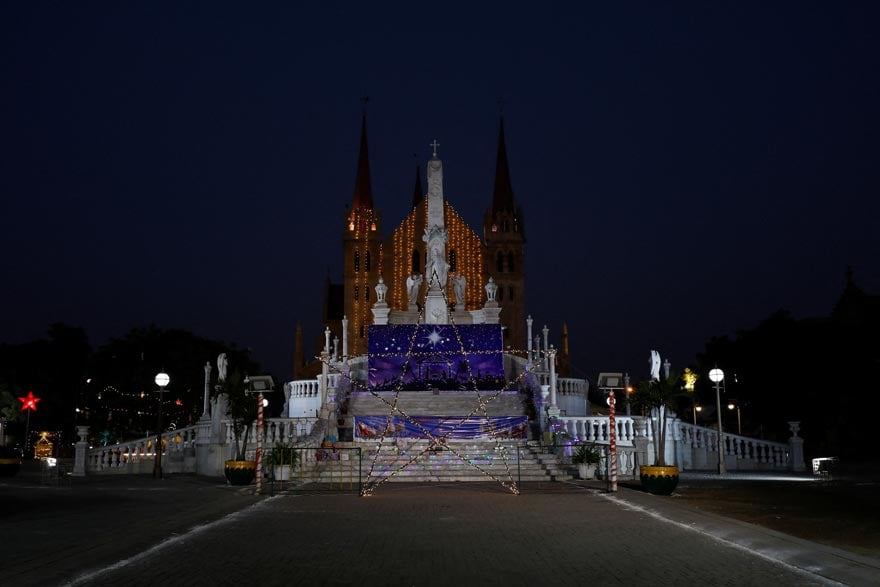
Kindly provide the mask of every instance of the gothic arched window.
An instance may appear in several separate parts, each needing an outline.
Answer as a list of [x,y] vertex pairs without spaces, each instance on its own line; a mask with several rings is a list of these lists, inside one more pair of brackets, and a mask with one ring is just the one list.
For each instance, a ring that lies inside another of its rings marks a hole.
[[496,257],[496,268],[498,273],[504,272],[504,256],[502,252],[498,250]]
[[514,289],[511,285],[508,289],[508,297],[510,301],[513,301],[514,299]]
[[503,301],[504,295],[504,288],[505,287],[501,286],[497,288],[496,298],[498,302],[499,302]]
[[455,249],[450,250],[449,257],[449,271],[453,272],[453,273],[457,271],[457,257]]
[[509,272],[514,272],[515,270],[514,254],[512,251],[508,253],[507,258],[507,267]]
[[360,255],[359,251],[355,251],[354,258],[354,271],[357,272],[360,270]]
[[412,273],[420,273],[420,256],[418,250],[413,249],[411,257]]

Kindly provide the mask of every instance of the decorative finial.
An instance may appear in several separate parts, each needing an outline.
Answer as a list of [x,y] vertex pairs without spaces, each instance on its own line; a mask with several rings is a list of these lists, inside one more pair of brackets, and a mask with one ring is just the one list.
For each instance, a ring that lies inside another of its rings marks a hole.
[[437,149],[440,145],[435,138],[434,140],[429,146],[433,147],[433,158],[437,158]]

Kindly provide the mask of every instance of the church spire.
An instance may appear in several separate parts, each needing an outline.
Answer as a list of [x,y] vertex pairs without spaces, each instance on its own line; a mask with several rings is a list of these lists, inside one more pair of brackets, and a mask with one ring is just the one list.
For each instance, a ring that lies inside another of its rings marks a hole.
[[420,176],[420,168],[417,164],[416,169],[416,174],[414,187],[413,200],[412,208],[414,209],[418,207],[422,200],[424,196]]
[[514,200],[506,150],[506,145],[504,131],[503,115],[500,119],[500,126],[496,167],[496,172],[493,196],[492,212],[496,213],[504,210],[514,212]]
[[364,209],[373,210],[373,205],[371,187],[370,171],[367,142],[366,123],[366,113],[364,113],[362,119],[362,124],[360,146],[357,174],[352,206],[352,210]]

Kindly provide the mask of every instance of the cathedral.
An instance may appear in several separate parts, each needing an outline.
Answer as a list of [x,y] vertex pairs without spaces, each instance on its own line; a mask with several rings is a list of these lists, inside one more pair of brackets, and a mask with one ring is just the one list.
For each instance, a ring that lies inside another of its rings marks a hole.
[[[444,243],[441,260],[432,255],[426,230],[429,226],[429,193],[442,189],[442,163],[438,157],[435,140],[433,157],[428,163],[428,194],[423,189],[421,170],[416,168],[411,210],[403,221],[387,234],[383,231],[382,215],[373,198],[371,182],[366,119],[363,115],[354,191],[351,203],[342,220],[343,270],[342,283],[326,282],[323,300],[323,321],[334,341],[346,340],[348,356],[364,355],[368,350],[369,324],[378,323],[375,308],[379,301],[386,304],[391,323],[414,322],[421,313],[423,323],[432,321],[422,304],[429,302],[413,292],[424,282],[425,291],[440,276],[430,268],[442,266],[443,313],[449,312],[458,323],[478,323],[485,320],[482,309],[489,295],[483,288],[491,279],[493,299],[502,310],[496,316],[502,327],[504,348],[524,349],[526,345],[525,322],[525,235],[523,213],[514,196],[507,156],[503,117],[500,121],[493,193],[486,196],[487,206],[483,220],[482,235],[468,225],[446,198],[439,198],[440,207],[434,214],[443,214],[439,224],[445,228]],[[295,376],[310,374],[303,362],[302,335],[297,331]],[[377,300],[379,281],[383,289],[383,300]],[[466,197],[461,194],[452,194],[451,199]]]

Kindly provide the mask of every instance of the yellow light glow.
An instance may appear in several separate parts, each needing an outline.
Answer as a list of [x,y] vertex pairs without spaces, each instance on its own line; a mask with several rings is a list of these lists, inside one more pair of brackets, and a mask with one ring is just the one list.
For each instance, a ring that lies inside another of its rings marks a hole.
[[684,388],[688,391],[694,392],[695,387],[695,383],[699,376],[688,368],[685,368],[684,372],[682,376],[684,383]]

